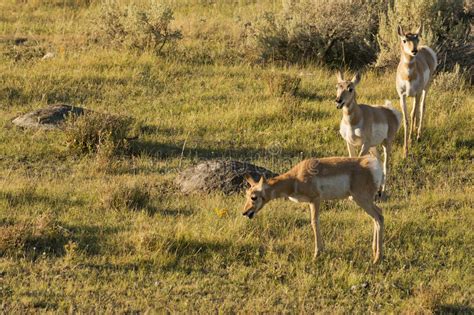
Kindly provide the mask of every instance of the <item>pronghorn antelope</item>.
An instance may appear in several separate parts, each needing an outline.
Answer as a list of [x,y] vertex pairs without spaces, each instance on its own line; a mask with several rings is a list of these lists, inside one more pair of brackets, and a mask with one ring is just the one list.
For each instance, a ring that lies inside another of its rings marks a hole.
[[[425,107],[425,99],[434,73],[437,65],[437,57],[435,52],[430,48],[426,46],[419,46],[422,29],[421,25],[415,33],[404,33],[402,27],[398,25],[398,32],[401,42],[401,58],[397,69],[396,80],[396,86],[400,99],[400,103],[403,115],[404,127],[404,156],[407,158],[409,142],[415,129],[418,127],[417,134],[417,140],[419,140],[421,135],[422,124]],[[407,110],[406,99],[409,96],[414,97],[414,103],[411,115],[411,124],[410,131],[408,131],[408,122],[409,118]]]
[[391,107],[389,102],[384,106],[371,106],[363,104],[358,104],[356,100],[356,86],[360,80],[360,75],[356,74],[350,82],[343,79],[343,75],[340,71],[336,73],[337,81],[337,90],[336,105],[338,109],[343,109],[343,116],[340,125],[340,133],[346,142],[350,157],[356,156],[355,147],[362,147],[359,156],[367,155],[370,149],[377,157],[379,157],[376,146],[382,144],[384,151],[384,160],[383,169],[384,177],[379,196],[384,192],[387,180],[387,176],[390,160],[392,143],[400,126],[401,118],[401,113]]
[[382,182],[383,175],[380,163],[377,158],[369,156],[358,158],[351,158],[337,157],[303,160],[286,173],[267,180],[263,177],[257,182],[249,175],[244,176],[251,186],[246,193],[246,201],[243,211],[243,215],[251,219],[261,210],[263,206],[271,200],[278,198],[288,198],[293,201],[310,203],[311,223],[315,239],[315,248],[314,259],[323,249],[323,241],[321,237],[319,218],[321,200],[345,199],[349,196],[372,217],[374,223],[373,246],[374,264],[382,258],[382,246],[384,219],[380,208],[375,205],[374,197]]

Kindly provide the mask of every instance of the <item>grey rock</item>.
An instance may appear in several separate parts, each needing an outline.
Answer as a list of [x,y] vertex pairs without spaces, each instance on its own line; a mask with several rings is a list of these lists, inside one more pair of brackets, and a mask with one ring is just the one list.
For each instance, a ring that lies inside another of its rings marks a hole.
[[203,192],[207,193],[213,191],[221,191],[227,194],[238,192],[244,189],[247,185],[244,178],[244,174],[249,173],[255,180],[259,180],[262,175],[268,178],[278,175],[264,168],[253,165],[249,163],[232,160],[212,160],[202,162],[196,165],[183,170],[176,179],[175,183],[183,193],[187,194],[197,192]]
[[76,107],[71,105],[65,104],[56,104],[43,108],[27,113],[16,118],[11,122],[18,126],[25,128],[30,128],[43,129],[50,130],[59,128],[61,125],[70,114],[78,116],[84,114],[87,110],[80,107]]

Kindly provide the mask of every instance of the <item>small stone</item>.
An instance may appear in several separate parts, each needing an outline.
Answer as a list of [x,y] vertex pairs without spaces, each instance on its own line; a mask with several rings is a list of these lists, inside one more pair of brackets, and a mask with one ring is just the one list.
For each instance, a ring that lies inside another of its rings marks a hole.
[[66,104],[56,104],[43,108],[27,113],[16,118],[11,122],[16,125],[21,127],[28,128],[45,129],[50,130],[59,128],[60,126],[70,114],[76,115],[76,116],[84,114],[86,110],[82,108]]

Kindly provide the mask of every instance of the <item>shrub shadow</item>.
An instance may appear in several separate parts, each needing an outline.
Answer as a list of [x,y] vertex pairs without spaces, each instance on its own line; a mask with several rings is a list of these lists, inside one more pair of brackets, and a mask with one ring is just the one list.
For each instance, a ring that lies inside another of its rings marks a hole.
[[81,200],[71,200],[71,199],[45,195],[38,193],[33,188],[30,190],[26,190],[14,192],[4,191],[0,191],[0,198],[6,200],[9,207],[16,207],[25,204],[46,203],[50,205],[60,205],[69,207],[76,206],[83,206],[85,203]]
[[[200,147],[188,149],[174,144],[166,143],[162,143],[154,141],[136,139],[131,145],[130,151],[129,153],[134,156],[144,154],[148,156],[160,159],[165,159],[182,156],[186,158],[199,159],[239,159],[246,162],[249,158],[255,159],[268,157],[271,158],[278,154],[278,159],[290,158],[304,154],[307,155],[313,153],[313,152],[305,150],[298,150],[294,149],[290,150],[281,150],[277,148],[279,152],[275,152],[265,149],[258,149],[246,147],[236,148],[215,148],[211,147],[205,148]],[[310,156],[315,156],[314,154]]]
[[67,230],[71,233],[71,240],[77,243],[79,250],[91,256],[98,255],[100,254],[102,247],[101,240],[106,236],[114,234],[123,230],[122,228],[114,227],[103,227],[83,225],[75,225],[73,226],[66,226]]
[[435,306],[434,314],[474,314],[474,308],[468,305],[456,304],[447,304],[445,305],[440,305],[436,307]]

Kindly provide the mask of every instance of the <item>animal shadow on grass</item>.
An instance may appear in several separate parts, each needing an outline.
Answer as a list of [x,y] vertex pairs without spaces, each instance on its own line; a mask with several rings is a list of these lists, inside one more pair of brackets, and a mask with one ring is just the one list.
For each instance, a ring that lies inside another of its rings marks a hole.
[[245,264],[252,265],[255,261],[264,256],[265,252],[265,247],[261,245],[243,244],[234,244],[228,241],[205,241],[194,239],[179,238],[177,239],[167,239],[168,246],[165,251],[174,256],[173,260],[163,267],[164,270],[173,271],[179,270],[187,273],[196,272],[207,273],[206,262],[210,260],[215,261],[218,254],[223,268],[226,264],[226,260],[231,259],[239,259]]
[[74,226],[68,226],[66,227],[70,232],[72,236],[71,240],[77,243],[79,250],[87,255],[91,256],[100,255],[102,247],[107,245],[100,243],[105,237],[120,232],[123,228],[113,227],[105,227],[82,225],[76,225]]

